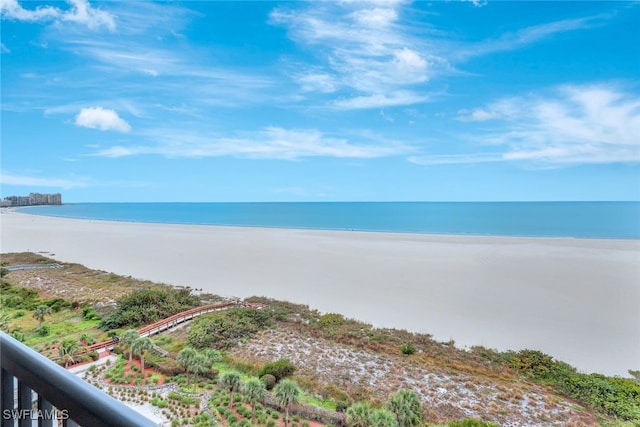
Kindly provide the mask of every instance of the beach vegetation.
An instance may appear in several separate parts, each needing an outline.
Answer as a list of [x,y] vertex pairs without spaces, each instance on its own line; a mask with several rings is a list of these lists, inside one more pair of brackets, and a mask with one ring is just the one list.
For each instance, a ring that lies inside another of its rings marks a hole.
[[256,378],[251,378],[243,383],[241,387],[241,392],[245,401],[252,407],[251,414],[251,419],[254,424],[256,420],[256,411],[258,402],[262,402],[266,395],[266,388],[265,384]]
[[319,324],[324,327],[340,326],[345,323],[345,319],[343,315],[336,313],[328,313],[321,316],[319,320]]
[[631,378],[611,377],[595,373],[589,374],[581,373],[571,366],[537,350],[524,350],[517,352],[508,352],[509,365],[523,375],[543,383],[553,385],[560,393],[584,403],[602,413],[627,421],[640,420],[640,383]]
[[233,396],[235,392],[239,390],[242,384],[240,374],[234,371],[231,371],[221,376],[219,382],[220,386],[225,390],[229,392],[229,397],[228,406],[231,407],[233,402]]
[[153,348],[153,344],[150,338],[146,337],[139,337],[133,344],[131,348],[132,352],[138,354],[140,357],[141,365],[141,369],[143,376],[143,380],[145,377],[145,366],[144,359],[145,353]]
[[38,325],[36,329],[38,330],[40,329],[45,318],[45,316],[50,315],[52,310],[51,310],[50,306],[46,305],[39,305],[34,309],[33,313],[33,317],[38,320]]
[[63,340],[58,348],[60,361],[64,366],[65,368],[77,361],[76,355],[80,349],[79,343],[73,338],[69,338],[64,340]]
[[273,394],[277,402],[283,407],[285,412],[284,417],[284,427],[288,426],[290,406],[299,402],[301,393],[299,386],[293,380],[284,379],[274,387]]
[[371,414],[372,410],[371,406],[367,403],[363,403],[359,402],[352,405],[346,410],[345,415],[346,420],[349,427],[370,427],[371,423]]
[[414,345],[410,343],[406,343],[408,344],[403,344],[400,348],[401,353],[405,355],[410,355],[415,354],[416,350]]
[[399,427],[412,427],[421,424],[423,420],[422,408],[419,396],[415,392],[403,389],[402,389],[391,396],[386,405],[386,408],[395,415]]
[[129,350],[129,363],[131,364],[133,357],[134,352],[133,347],[135,343],[140,337],[138,332],[134,329],[129,329],[124,332],[120,338],[120,344]]
[[[220,390],[213,380],[217,372],[226,373],[237,368],[243,381],[273,379],[272,387],[276,387],[276,377],[270,374],[259,376],[264,367],[280,357],[302,368],[293,379],[304,389],[295,412],[304,420],[306,407],[346,411],[355,400],[371,405],[371,426],[387,426],[390,408],[385,409],[378,425],[372,419],[396,388],[406,386],[401,379],[412,375],[412,370],[424,367],[435,376],[437,386],[445,389],[448,397],[462,391],[476,395],[479,400],[461,407],[438,403],[435,386],[415,387],[421,399],[432,396],[423,409],[426,419],[456,426],[493,426],[497,425],[475,419],[450,421],[465,416],[487,415],[492,422],[506,422],[525,415],[513,413],[525,402],[544,402],[544,407],[535,418],[522,419],[523,425],[568,424],[637,427],[640,419],[640,394],[638,378],[623,378],[577,372],[575,368],[539,351],[501,352],[481,347],[463,350],[447,343],[439,343],[426,334],[414,334],[401,330],[378,328],[334,313],[322,314],[306,306],[254,296],[246,301],[268,304],[264,310],[235,309],[248,312],[221,317],[220,328],[229,328],[233,333],[222,332],[198,350],[189,340],[189,335],[201,317],[186,328],[163,334],[157,343],[170,352],[166,358],[150,352],[144,354],[145,364],[157,370],[148,381],[142,380],[141,369],[124,368],[112,383],[143,385],[153,383],[163,374],[175,376],[170,380],[180,384],[193,383],[193,372],[186,382],[185,369],[175,360],[180,351],[189,345],[202,354],[213,346],[224,351],[224,361],[218,362],[195,382],[213,393]],[[0,298],[2,329],[60,363],[75,363],[60,353],[66,339],[73,338],[76,343],[84,336],[94,337],[98,342],[109,338],[108,334],[97,329],[99,313],[106,320],[112,308],[103,301],[121,299],[109,297],[97,302],[86,300],[99,292],[86,291],[94,286],[102,292],[122,291],[122,283],[141,292],[151,289],[165,290],[162,286],[92,271],[70,264],[64,268],[33,272],[10,272],[2,280]],[[240,395],[228,396],[226,392],[217,398],[218,406],[231,404],[238,423],[247,424],[250,410],[233,405]],[[30,315],[39,305],[47,305],[51,310],[40,327],[49,332],[41,337],[36,330],[38,320]],[[275,353],[266,352],[265,342],[258,352],[245,347],[273,335],[279,350]],[[23,286],[37,274],[46,283],[53,277],[58,285],[48,289]],[[313,364],[304,361],[323,354],[325,373],[311,372]],[[334,363],[346,359],[355,375],[341,373]],[[274,418],[265,411],[256,412],[256,420],[263,425]],[[183,408],[178,420],[194,420],[194,410]],[[399,356],[405,346],[414,347],[416,356],[408,358]],[[90,360],[98,355],[76,352],[75,361]],[[84,291],[68,291],[67,282],[78,283]],[[301,351],[298,344],[311,341],[310,350]],[[71,303],[59,297],[58,289],[64,289]],[[121,337],[127,325],[111,330]],[[281,424],[284,416],[271,409]],[[386,385],[380,388],[376,378],[383,378]],[[108,280],[109,286],[97,281]],[[331,419],[336,426],[342,423]]]
[[271,312],[267,310],[256,310],[249,308],[233,308],[223,311],[215,312],[200,316],[194,321],[190,328],[187,338],[188,344],[196,348],[207,348],[211,347],[219,349],[227,349],[232,347],[242,340],[252,336],[261,330],[269,328],[273,325],[273,316]]
[[259,376],[263,377],[267,375],[272,375],[277,383],[281,380],[294,374],[296,370],[296,366],[287,359],[282,358],[276,361],[266,363],[259,372]]
[[270,374],[266,374],[262,376],[261,375],[260,380],[265,384],[266,390],[270,390],[274,388],[277,382],[276,377]]
[[191,347],[187,347],[180,351],[177,356],[176,360],[181,367],[186,371],[187,375],[187,387],[190,383],[190,378],[189,374],[193,365],[193,360],[196,356],[197,352]]
[[152,323],[178,313],[200,305],[200,300],[187,289],[168,289],[150,289],[136,290],[118,300],[116,308],[105,318],[100,322],[100,326],[103,330],[116,329],[127,326],[130,327],[136,327]]

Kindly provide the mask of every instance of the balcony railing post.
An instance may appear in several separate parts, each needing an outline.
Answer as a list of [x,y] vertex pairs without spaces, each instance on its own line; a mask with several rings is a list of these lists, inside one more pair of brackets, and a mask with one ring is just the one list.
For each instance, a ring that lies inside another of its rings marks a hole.
[[[0,393],[0,408],[2,412],[2,421],[1,423],[2,427],[13,427],[14,423],[12,418],[7,416],[8,412],[6,411],[11,411],[15,409],[14,388],[14,379],[13,375],[3,368],[0,371],[0,383],[1,388]],[[1,352],[1,345],[0,350]]]
[[[18,379],[18,410],[20,410],[24,413],[33,409],[33,394],[31,388],[24,383]],[[21,417],[18,422],[19,427],[32,427],[32,422],[31,417]]]
[[[49,402],[42,396],[38,394],[38,409],[46,414],[52,414],[54,409],[50,402]],[[42,417],[38,419],[38,427],[53,427],[53,421],[54,421],[53,417],[46,416],[48,417]]]

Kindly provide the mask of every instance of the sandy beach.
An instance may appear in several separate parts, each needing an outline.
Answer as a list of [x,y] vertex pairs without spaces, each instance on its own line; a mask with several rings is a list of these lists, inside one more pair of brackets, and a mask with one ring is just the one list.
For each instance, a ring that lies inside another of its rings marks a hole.
[[43,217],[2,209],[0,252],[46,252],[60,261],[81,263],[91,268],[177,285],[189,286],[220,295],[242,297],[260,295],[307,304],[324,312],[337,312],[380,326],[394,327],[432,334],[438,340],[454,339],[458,346],[482,345],[500,350],[529,348],[540,349],[585,371],[625,376],[628,369],[640,369],[640,241],[549,238],[519,238],[425,235],[128,223]]

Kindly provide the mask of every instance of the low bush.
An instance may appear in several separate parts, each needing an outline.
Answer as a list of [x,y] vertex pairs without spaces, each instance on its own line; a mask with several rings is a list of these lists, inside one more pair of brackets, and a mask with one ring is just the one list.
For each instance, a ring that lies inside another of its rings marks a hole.
[[123,297],[118,300],[116,309],[107,317],[100,322],[100,328],[104,330],[115,329],[121,328],[126,326],[133,327],[154,322],[188,309],[195,307],[199,305],[199,300],[196,296],[192,295],[188,289],[168,289],[155,289],[137,290]]
[[242,339],[250,337],[259,331],[272,326],[273,322],[273,314],[267,310],[257,310],[249,308],[233,308],[228,310],[210,313],[199,317],[194,321],[187,336],[187,340],[190,345],[196,348],[210,348],[227,349],[235,345]]
[[336,313],[328,313],[321,316],[319,320],[319,324],[323,327],[340,326],[345,323],[345,319],[343,315]]
[[264,365],[259,374],[259,378],[267,375],[271,375],[275,377],[276,383],[282,379],[293,375],[296,370],[295,365],[286,359],[280,359],[273,362],[269,362]]
[[416,350],[414,346],[412,344],[408,343],[407,344],[403,344],[400,349],[403,355],[410,355],[414,354]]
[[601,413],[628,421],[634,421],[640,419],[640,383],[628,378],[610,377],[599,374],[585,374],[577,372],[575,368],[563,362],[554,360],[551,356],[535,350],[523,350],[517,353],[511,352],[506,353],[509,365],[524,375],[544,383],[554,385],[562,394],[580,401]]

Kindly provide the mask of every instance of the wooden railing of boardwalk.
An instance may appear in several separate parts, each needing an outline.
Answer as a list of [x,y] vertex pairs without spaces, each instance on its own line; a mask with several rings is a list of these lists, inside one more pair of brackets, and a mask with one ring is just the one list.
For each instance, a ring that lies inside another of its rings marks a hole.
[[[148,337],[170,329],[180,324],[191,320],[200,315],[216,311],[224,310],[234,307],[246,307],[260,309],[265,307],[261,304],[258,304],[241,301],[232,301],[228,302],[196,307],[176,314],[154,323],[138,329],[138,334],[142,337]],[[90,345],[86,347],[87,351],[99,351],[113,348],[115,344],[113,340],[109,340]]]

